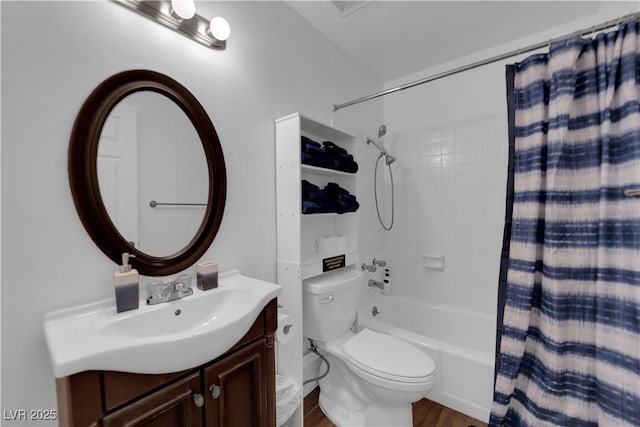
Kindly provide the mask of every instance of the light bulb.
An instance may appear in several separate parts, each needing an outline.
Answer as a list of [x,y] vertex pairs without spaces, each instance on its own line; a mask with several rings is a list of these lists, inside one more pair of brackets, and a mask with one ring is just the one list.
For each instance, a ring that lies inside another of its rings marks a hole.
[[195,14],[196,8],[194,0],[171,0],[172,13],[173,13],[178,17],[182,19],[188,19],[192,18]]
[[230,35],[230,26],[228,22],[224,18],[220,17],[214,17],[210,22],[209,31],[216,39],[220,41],[224,41],[228,39]]

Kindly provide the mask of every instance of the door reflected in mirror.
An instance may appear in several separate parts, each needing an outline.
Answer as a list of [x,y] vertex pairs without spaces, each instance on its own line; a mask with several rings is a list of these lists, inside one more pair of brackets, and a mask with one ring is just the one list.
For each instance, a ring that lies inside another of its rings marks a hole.
[[[165,96],[151,91],[141,91],[129,95],[116,105],[107,118],[101,132],[97,160],[98,181],[101,195],[110,219],[123,237],[138,249],[153,256],[164,257],[178,252],[188,245],[197,232],[203,220],[209,188],[209,181],[206,158],[201,141],[192,123],[179,106]],[[162,204],[155,207],[149,205],[152,200]]]

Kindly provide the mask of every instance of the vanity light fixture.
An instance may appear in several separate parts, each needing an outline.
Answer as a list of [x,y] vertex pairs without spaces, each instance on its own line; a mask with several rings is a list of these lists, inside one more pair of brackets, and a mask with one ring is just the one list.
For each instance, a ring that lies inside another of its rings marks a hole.
[[211,21],[197,14],[194,0],[164,0],[156,1],[134,0],[112,0],[149,19],[175,31],[205,46],[216,49],[225,49],[227,40],[230,34],[230,26],[224,18],[214,17]]
[[209,32],[212,36],[218,40],[225,41],[229,38],[230,34],[230,26],[228,22],[224,18],[220,17],[214,17],[210,22],[209,28]]
[[195,15],[196,9],[194,0],[171,0],[171,11],[173,15],[180,19],[191,19]]

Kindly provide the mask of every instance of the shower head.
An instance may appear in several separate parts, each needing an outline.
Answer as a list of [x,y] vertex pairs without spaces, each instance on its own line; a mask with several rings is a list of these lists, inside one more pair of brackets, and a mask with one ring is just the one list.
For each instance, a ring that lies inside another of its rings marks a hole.
[[378,140],[377,142],[370,138],[366,138],[366,144],[373,144],[380,152],[378,159],[384,156],[385,158],[386,165],[389,165],[396,161],[396,158],[388,153],[383,144],[382,136],[384,136],[387,130],[384,124],[379,127],[378,134]]

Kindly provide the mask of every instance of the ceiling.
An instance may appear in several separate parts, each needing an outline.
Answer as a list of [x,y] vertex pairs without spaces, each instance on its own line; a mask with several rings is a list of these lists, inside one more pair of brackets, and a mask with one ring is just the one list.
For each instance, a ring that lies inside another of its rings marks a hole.
[[321,33],[349,55],[363,64],[386,82],[501,44],[596,13],[602,2],[594,1],[384,1],[292,1],[286,2]]

